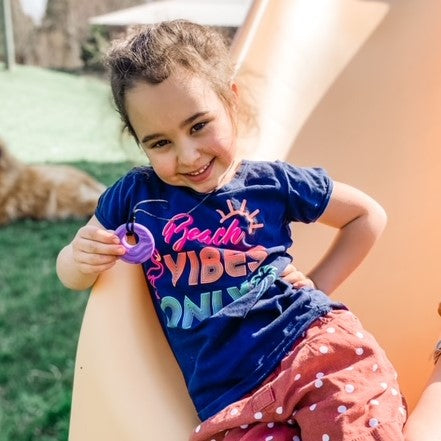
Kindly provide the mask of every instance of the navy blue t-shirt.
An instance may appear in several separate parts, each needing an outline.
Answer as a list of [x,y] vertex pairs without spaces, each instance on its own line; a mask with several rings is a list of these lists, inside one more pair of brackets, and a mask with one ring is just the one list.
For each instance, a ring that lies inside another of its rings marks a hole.
[[186,187],[171,186],[160,180],[151,167],[134,168],[104,193],[99,201],[96,216],[105,228],[114,229],[130,219],[134,208],[138,208],[135,221],[149,228],[155,239],[155,253],[143,266],[154,304],[165,333],[182,371],[191,397],[201,419],[205,420],[257,387],[274,370],[296,341],[314,320],[335,308],[345,308],[341,304],[332,302],[323,292],[307,288],[296,290],[278,277],[291,259],[287,251],[292,244],[289,224],[294,221],[308,223],[318,219],[328,204],[333,184],[324,170],[317,168],[300,168],[281,162],[261,162],[243,161],[231,182],[210,194],[202,194]]

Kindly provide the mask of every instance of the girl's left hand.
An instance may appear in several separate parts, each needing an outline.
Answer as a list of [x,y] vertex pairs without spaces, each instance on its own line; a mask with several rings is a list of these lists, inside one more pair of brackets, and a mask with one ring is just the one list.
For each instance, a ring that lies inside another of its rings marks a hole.
[[288,264],[282,273],[281,276],[285,282],[292,284],[294,288],[298,288],[306,287],[315,288],[315,285],[313,281],[291,264]]

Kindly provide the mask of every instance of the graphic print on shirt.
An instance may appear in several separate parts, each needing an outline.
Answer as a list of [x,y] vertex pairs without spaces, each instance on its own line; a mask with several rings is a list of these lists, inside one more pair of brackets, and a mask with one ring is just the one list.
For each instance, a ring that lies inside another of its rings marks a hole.
[[[195,324],[215,314],[228,304],[238,299],[258,285],[257,296],[259,297],[276,278],[276,268],[269,266],[260,267],[268,255],[268,251],[262,245],[252,246],[247,243],[247,238],[265,226],[256,219],[260,210],[247,211],[247,199],[240,201],[227,199],[227,210],[216,209],[220,217],[218,227],[201,229],[197,226],[200,220],[187,213],[179,213],[168,220],[162,231],[163,240],[173,251],[163,255],[156,249],[152,259],[153,265],[146,274],[166,319],[168,328],[181,327],[185,329],[191,328]],[[174,289],[170,292],[162,292],[159,283],[162,277],[168,277]],[[225,287],[225,282],[219,284],[215,290],[204,290],[202,286],[218,282],[225,277],[229,285]]]
[[164,267],[161,261],[161,256],[158,250],[157,251],[156,247],[150,259],[153,264],[153,266],[147,271],[146,275],[152,287],[154,288],[156,297],[157,299],[161,299],[156,289],[156,280],[162,276],[164,272]]

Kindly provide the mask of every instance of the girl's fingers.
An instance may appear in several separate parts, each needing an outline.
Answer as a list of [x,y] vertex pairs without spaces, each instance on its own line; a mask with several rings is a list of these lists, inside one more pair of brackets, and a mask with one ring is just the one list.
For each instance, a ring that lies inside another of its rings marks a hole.
[[102,229],[92,225],[86,225],[79,230],[77,234],[78,238],[102,243],[111,244],[119,244],[120,242],[119,238],[113,231],[109,230]]
[[115,244],[119,244],[120,240],[118,236],[112,231],[108,230],[99,229],[95,232],[94,239],[94,240],[99,241],[104,243]]
[[297,288],[301,288],[306,287],[315,288],[315,285],[311,279],[306,278],[304,279],[293,283],[293,287]]
[[292,284],[296,288],[308,287],[315,288],[314,282],[306,276],[293,265],[289,263],[281,274],[281,276],[285,282]]
[[101,229],[101,232],[96,231],[95,233],[89,234],[83,234],[75,239],[72,243],[75,252],[80,253],[105,255],[120,256],[125,253],[125,248],[120,244],[117,236],[116,236],[117,242],[112,238],[112,234],[107,234],[109,233]]
[[284,277],[292,273],[298,272],[297,268],[293,265],[292,264],[288,264],[285,268],[281,274],[281,277]]
[[120,256],[125,254],[126,250],[122,245],[110,244],[106,244],[99,242],[91,241],[87,241],[89,242],[83,244],[82,251],[87,254],[98,255]]
[[292,284],[305,279],[305,278],[304,274],[298,271],[297,271],[286,274],[283,278],[284,280]]
[[121,256],[125,255],[126,251],[119,238],[115,235],[113,231],[103,229],[94,225],[86,225],[79,229],[72,242],[73,258],[80,271],[85,274],[98,274],[111,268]]

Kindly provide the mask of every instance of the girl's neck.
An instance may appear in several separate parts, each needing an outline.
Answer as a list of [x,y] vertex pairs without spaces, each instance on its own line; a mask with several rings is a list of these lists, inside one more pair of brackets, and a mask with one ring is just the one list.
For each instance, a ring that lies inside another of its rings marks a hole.
[[224,186],[228,184],[233,180],[241,165],[242,160],[243,158],[239,155],[237,155],[231,163],[230,165],[221,178],[218,184],[212,191],[216,191]]

